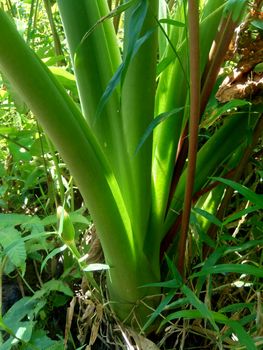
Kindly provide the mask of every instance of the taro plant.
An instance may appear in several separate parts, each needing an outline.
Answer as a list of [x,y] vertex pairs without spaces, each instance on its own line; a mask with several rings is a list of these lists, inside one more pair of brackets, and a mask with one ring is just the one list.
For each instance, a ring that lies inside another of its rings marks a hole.
[[[175,2],[160,0],[132,0],[121,2],[119,6],[110,12],[107,0],[57,0],[64,28],[78,89],[80,108],[45,65],[22,39],[8,15],[1,9],[0,16],[0,69],[33,112],[69,167],[95,223],[109,269],[107,273],[107,284],[113,308],[120,319],[130,322],[136,320],[136,326],[142,327],[150,312],[147,307],[156,307],[161,290],[157,283],[166,278],[161,269],[164,252],[176,262],[179,272],[185,277],[185,255],[190,213],[193,200],[197,198],[199,207],[206,210],[210,207],[216,208],[222,197],[223,191],[212,186],[214,193],[210,201],[202,200],[213,181],[210,176],[223,176],[236,167],[253,136],[262,126],[261,116],[246,105],[221,120],[210,137],[199,142],[199,125],[214,87],[224,56],[234,32],[242,17],[247,2],[243,0],[179,0]],[[113,23],[113,18],[124,14],[123,39],[121,47]]]

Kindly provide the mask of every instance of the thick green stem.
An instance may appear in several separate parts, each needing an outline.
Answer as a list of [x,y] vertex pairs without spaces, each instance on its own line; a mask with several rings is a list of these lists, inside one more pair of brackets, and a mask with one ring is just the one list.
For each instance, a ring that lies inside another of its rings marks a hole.
[[[152,288],[139,288],[139,286],[156,281],[156,277],[150,265],[142,251],[137,251],[133,237],[133,232],[129,216],[120,189],[107,159],[79,110],[62,87],[38,58],[27,46],[6,14],[0,10],[0,68],[39,120],[45,130],[67,164],[80,190],[94,220],[101,241],[107,264],[111,267],[108,274],[109,287],[111,300],[116,302],[116,312],[123,320],[130,313],[137,301],[145,296],[157,292]],[[143,323],[146,315],[139,310],[137,314]]]
[[[155,18],[158,12],[158,1],[154,0],[149,2],[145,19],[139,38],[143,37],[153,31],[150,36],[140,48],[138,52],[130,63],[122,86],[121,95],[121,108],[123,119],[123,128],[125,136],[125,143],[128,155],[126,167],[123,169],[124,173],[126,193],[124,195],[133,219],[133,227],[135,236],[139,249],[143,249],[143,244],[149,245],[146,237],[151,204],[151,197],[150,188],[151,184],[152,146],[152,139],[150,136],[136,154],[136,149],[144,132],[153,119],[154,115],[155,91],[156,68],[157,52],[157,31]],[[124,57],[129,54],[127,51],[133,30],[132,26],[133,16],[133,12],[126,14],[125,21],[126,32]],[[158,271],[159,265],[155,261],[154,266]]]
[[[117,69],[121,62],[120,54],[114,29],[112,23],[108,20],[101,23],[97,23],[101,18],[107,14],[107,0],[101,0],[97,1],[89,0],[85,0],[76,2],[75,0],[58,0],[59,10],[61,15],[66,36],[70,51],[71,58],[75,74],[83,113],[102,148],[104,152],[109,159],[115,173],[118,174],[121,166],[121,156],[126,149],[123,149],[122,120],[120,112],[120,96],[116,90],[108,101],[99,118],[96,117],[99,102],[110,80]],[[87,33],[93,28],[88,36]]]

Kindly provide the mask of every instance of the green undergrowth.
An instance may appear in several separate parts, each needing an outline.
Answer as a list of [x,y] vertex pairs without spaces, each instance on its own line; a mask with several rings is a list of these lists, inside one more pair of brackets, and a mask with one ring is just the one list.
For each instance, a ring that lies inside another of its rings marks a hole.
[[[191,220],[191,234],[188,244],[188,280],[182,280],[173,262],[168,257],[164,261],[168,277],[165,282],[158,283],[162,288],[162,299],[156,310],[148,309],[148,320],[141,331],[149,330],[154,323],[159,325],[157,331],[147,337],[160,349],[197,349],[201,346],[205,349],[261,349],[263,342],[262,334],[263,326],[262,289],[263,230],[260,209],[262,210],[262,195],[256,193],[261,186],[260,169],[254,168],[253,181],[249,180],[250,187],[256,188],[256,192],[235,183],[230,183],[236,189],[228,215],[220,222],[210,214],[193,210]],[[135,335],[116,321],[107,302],[107,292],[104,286],[103,259],[102,255],[86,266],[94,266],[97,271],[94,276],[101,289],[102,295],[98,298],[93,292],[92,286],[82,277],[84,269],[69,252],[67,245],[62,239],[56,215],[43,216],[8,213],[1,213],[0,218],[1,240],[1,267],[2,293],[10,286],[19,285],[20,295],[10,308],[1,316],[2,342],[1,349],[64,349],[66,343],[69,349],[80,349],[82,345],[100,344],[106,348],[108,344],[116,342],[119,348],[127,348],[127,344],[140,341]],[[75,241],[82,257],[88,253],[92,244],[87,245],[87,251],[82,251],[83,240],[93,241],[92,223],[85,210],[81,209],[69,214],[76,233]],[[218,224],[217,239],[207,259],[203,261],[201,257],[204,246],[202,242],[203,238],[197,218],[201,215]],[[83,326],[85,312],[92,318]],[[118,334],[116,327],[122,330],[122,335]],[[144,337],[141,344],[147,344]],[[6,301],[3,297],[2,308]],[[143,301],[147,307],[147,299]]]

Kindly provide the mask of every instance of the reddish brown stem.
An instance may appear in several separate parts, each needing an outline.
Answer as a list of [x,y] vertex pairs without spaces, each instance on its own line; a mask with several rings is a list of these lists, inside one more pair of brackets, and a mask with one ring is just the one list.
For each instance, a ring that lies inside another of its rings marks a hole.
[[[202,82],[201,84],[202,88],[201,92],[200,111],[200,115],[202,115],[206,107],[208,100],[218,76],[219,71],[232,38],[237,24],[237,22],[232,22],[231,15],[223,20],[221,24],[214,43],[211,49],[210,54],[209,60],[202,76]],[[168,212],[171,201],[173,197],[179,180],[182,173],[187,156],[188,152],[188,130],[189,124],[187,123],[180,139],[175,165],[171,186],[167,210]],[[170,233],[169,236],[171,240],[170,245],[173,239]],[[174,232],[173,228],[170,232]]]
[[194,185],[194,180],[196,163],[198,140],[198,130],[200,114],[200,63],[199,54],[200,56],[199,47],[199,16],[198,1],[194,0],[189,0],[188,5],[189,40],[190,71],[190,111],[189,134],[188,168],[184,201],[184,205],[182,217],[182,222],[179,246],[178,266],[178,270],[183,277],[184,275],[184,271],[185,253],[187,237],[192,200],[192,196]]
[[229,15],[227,18],[223,19],[216,37],[209,54],[209,59],[204,72],[202,80],[201,105],[201,115],[205,109],[211,93],[218,76],[219,71],[226,54],[228,48],[234,33],[237,23],[232,21],[232,15]]

